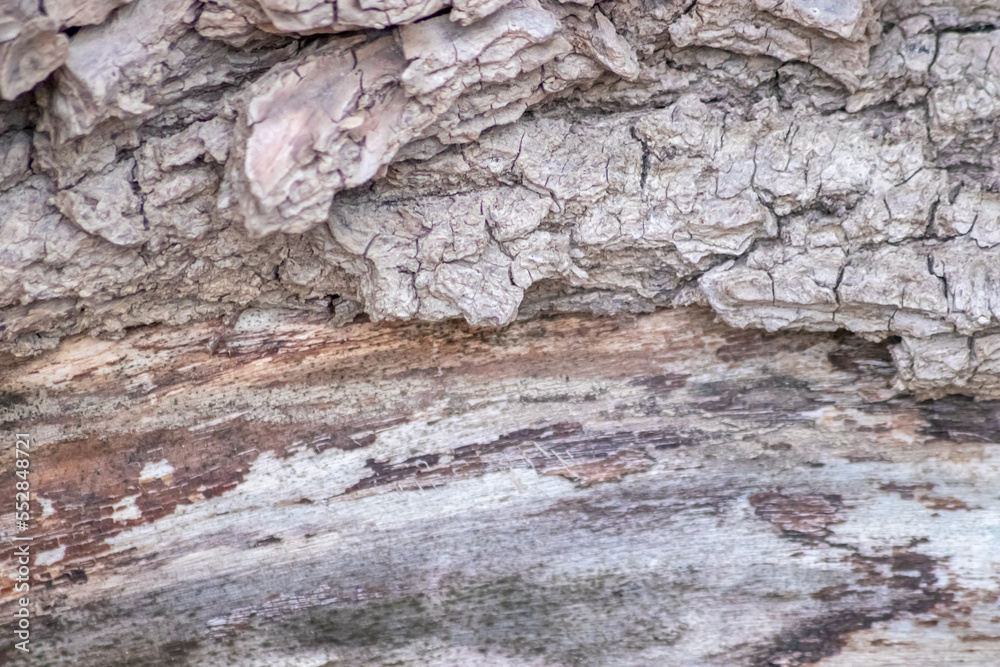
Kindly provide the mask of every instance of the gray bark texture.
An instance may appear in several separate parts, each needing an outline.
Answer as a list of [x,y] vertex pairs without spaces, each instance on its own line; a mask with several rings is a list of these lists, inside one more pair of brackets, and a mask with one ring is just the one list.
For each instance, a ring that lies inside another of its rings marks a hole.
[[[0,424],[32,436],[32,656],[0,643],[3,665],[442,665],[824,665],[1000,665],[1000,51],[1000,0],[6,0],[0,9]],[[0,631],[12,636],[18,597],[9,576],[0,580]],[[15,499],[16,451],[0,448],[0,504]],[[0,569],[15,563],[14,515],[0,514]]]
[[133,326],[203,320],[255,306],[323,310],[342,323],[362,311],[375,321],[466,319],[470,324],[498,326],[545,311],[643,311],[674,304],[705,303],[738,327],[854,332],[876,341],[891,337],[900,385],[927,397],[957,392],[983,397],[1000,396],[1000,203],[997,154],[1000,4],[973,0],[753,0],[582,2],[353,2],[67,0],[7,5],[0,35],[0,147],[2,349],[29,356],[76,332],[115,338]]

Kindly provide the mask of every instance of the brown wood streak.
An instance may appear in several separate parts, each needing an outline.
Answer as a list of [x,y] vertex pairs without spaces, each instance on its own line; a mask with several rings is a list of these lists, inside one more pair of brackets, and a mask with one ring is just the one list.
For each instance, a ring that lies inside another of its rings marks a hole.
[[[638,316],[541,318],[494,332],[453,324],[327,326],[318,315],[275,312],[236,323],[138,329],[120,342],[75,338],[41,357],[0,369],[7,429],[31,432],[38,443],[32,466],[34,529],[34,600],[40,655],[54,664],[230,664],[252,656],[290,655],[355,664],[464,664],[490,656],[501,664],[853,664],[906,658],[904,635],[936,665],[960,654],[977,665],[1000,661],[995,603],[1000,563],[983,532],[959,541],[952,532],[981,526],[1000,505],[989,481],[998,468],[996,405],[953,399],[919,403],[893,392],[886,347],[838,335],[745,332],[725,327],[697,308]],[[0,498],[13,496],[12,451],[0,451]],[[0,614],[8,618],[15,596],[7,578],[0,582]],[[962,647],[926,653],[943,635]],[[693,620],[709,608],[719,623]],[[10,562],[14,547],[2,547],[0,563]]]

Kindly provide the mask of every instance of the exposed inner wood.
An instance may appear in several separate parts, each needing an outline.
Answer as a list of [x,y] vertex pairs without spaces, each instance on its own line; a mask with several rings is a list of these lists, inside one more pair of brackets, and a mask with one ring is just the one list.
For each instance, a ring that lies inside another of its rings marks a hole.
[[[38,633],[30,664],[75,665],[843,665],[994,665],[1000,662],[999,418],[996,403],[953,397],[921,402],[892,388],[893,364],[885,346],[842,334],[743,331],[718,323],[708,309],[684,308],[637,316],[561,316],[521,322],[498,332],[453,323],[328,327],[325,314],[249,310],[235,320],[135,329],[119,342],[77,336],[41,355],[0,369],[4,431],[30,433],[38,448],[32,455],[33,615]],[[13,447],[0,448],[0,498],[14,498]],[[12,634],[13,583],[0,581],[0,633]],[[11,512],[3,512],[0,531],[14,535]],[[0,657],[16,665],[17,653],[4,643]],[[13,547],[3,546],[0,563],[11,563]]]

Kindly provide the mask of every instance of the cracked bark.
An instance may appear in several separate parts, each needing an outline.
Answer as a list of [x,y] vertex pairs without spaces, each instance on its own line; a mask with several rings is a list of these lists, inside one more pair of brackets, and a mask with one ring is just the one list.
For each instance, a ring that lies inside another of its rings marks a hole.
[[[285,3],[275,0],[61,0],[0,8],[0,356],[4,423],[36,433],[41,496],[39,608],[51,664],[168,664],[283,664],[286,649],[304,664],[807,664],[995,664],[996,549],[982,528],[995,510],[992,400],[1000,397],[1000,182],[997,177],[1000,10],[983,0],[596,1],[504,0]],[[98,609],[114,618],[113,646],[98,635]]]

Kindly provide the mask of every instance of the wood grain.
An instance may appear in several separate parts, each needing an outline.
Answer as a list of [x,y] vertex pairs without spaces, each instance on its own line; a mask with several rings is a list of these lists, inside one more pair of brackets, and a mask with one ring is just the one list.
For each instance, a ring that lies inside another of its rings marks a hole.
[[[994,665],[1000,663],[1000,414],[995,403],[954,397],[920,403],[895,390],[888,349],[847,335],[745,332],[717,323],[709,311],[692,308],[609,318],[562,316],[522,322],[497,332],[455,324],[329,326],[319,313],[247,310],[236,321],[138,329],[119,342],[77,337],[35,359],[0,368],[6,445],[0,451],[0,498],[14,498],[13,432],[30,432],[39,449],[32,455],[33,520],[32,665],[802,665]],[[2,663],[19,664],[8,622],[0,625]],[[11,619],[16,596],[6,575],[0,585],[0,618]],[[12,513],[2,513],[0,535],[14,534]],[[0,567],[8,568],[14,547],[2,547]]]

